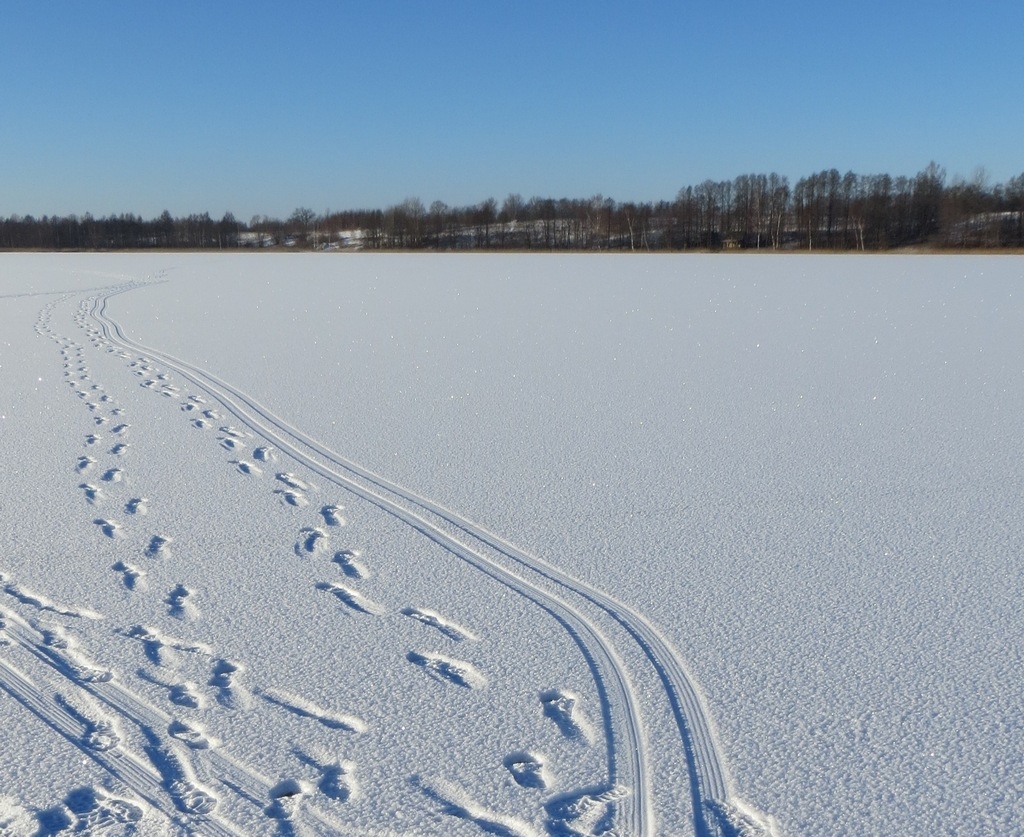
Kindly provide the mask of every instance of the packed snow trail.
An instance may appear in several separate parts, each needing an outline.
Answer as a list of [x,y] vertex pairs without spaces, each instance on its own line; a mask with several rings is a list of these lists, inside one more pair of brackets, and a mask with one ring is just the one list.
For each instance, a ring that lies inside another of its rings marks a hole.
[[[616,748],[614,732],[609,735],[609,783],[624,782],[631,791],[628,803],[619,807],[633,811],[621,824],[627,834],[646,835],[654,833],[653,801],[648,781],[642,719],[637,708],[628,673],[610,643],[584,615],[528,578],[514,574],[448,532],[424,514],[438,519],[540,577],[593,604],[622,627],[637,644],[654,669],[670,703],[688,768],[695,834],[702,837],[774,833],[771,821],[731,794],[728,777],[707,710],[679,655],[645,617],[603,592],[530,555],[476,523],[345,458],[281,419],[254,399],[206,370],[127,338],[119,324],[106,313],[108,299],[145,285],[131,284],[94,299],[89,312],[111,344],[155,357],[209,394],[245,424],[311,470],[392,513],[450,551],[538,604],[563,625],[587,656],[599,688],[621,717],[626,741]],[[365,485],[324,465],[320,459],[370,485]],[[617,755],[633,755],[629,762],[617,769]],[[380,492],[392,495],[413,507],[409,508]],[[608,676],[616,687],[607,693]]]

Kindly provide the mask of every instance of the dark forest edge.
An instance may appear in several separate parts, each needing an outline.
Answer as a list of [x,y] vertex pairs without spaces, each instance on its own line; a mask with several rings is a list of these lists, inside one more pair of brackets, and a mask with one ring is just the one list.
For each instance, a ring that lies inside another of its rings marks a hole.
[[945,170],[933,162],[915,176],[839,174],[836,168],[801,178],[791,188],[788,178],[777,173],[741,175],[732,180],[705,182],[680,189],[673,201],[621,203],[599,195],[586,199],[529,198],[510,193],[500,205],[492,197],[472,206],[451,207],[438,200],[427,207],[416,197],[389,208],[318,213],[301,207],[285,220],[256,215],[246,224],[227,212],[218,222],[205,213],[176,218],[166,212],[149,222],[132,214],[95,218],[91,216],[12,216],[0,220],[0,250],[92,250],[281,248],[367,250],[555,250],[680,251],[685,250],[888,251],[912,248],[943,250],[1007,250],[1024,248],[1024,174],[993,186],[981,170],[970,180],[958,177],[947,182]]

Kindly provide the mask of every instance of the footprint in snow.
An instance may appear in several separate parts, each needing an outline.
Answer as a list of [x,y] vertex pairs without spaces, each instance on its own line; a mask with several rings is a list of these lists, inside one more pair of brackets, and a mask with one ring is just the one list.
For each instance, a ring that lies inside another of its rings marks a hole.
[[303,491],[309,490],[310,486],[291,473],[287,472],[280,472],[275,475],[276,479],[284,484],[291,489]]
[[173,617],[179,619],[195,619],[198,613],[193,601],[194,592],[181,584],[177,584],[170,592],[164,601],[169,606],[168,613]]
[[[64,806],[75,816],[75,821],[71,824],[73,832],[87,834],[132,833],[134,824],[140,822],[144,816],[144,810],[133,802],[114,796],[103,788],[87,786],[71,790],[64,800]],[[127,826],[127,829],[119,829],[118,826]]]
[[327,533],[318,528],[307,527],[300,530],[299,535],[299,539],[295,545],[295,553],[300,556],[316,553],[323,550],[326,546],[328,539]]
[[209,735],[198,725],[194,726],[174,719],[168,727],[168,735],[182,742],[192,749],[197,750],[204,750],[214,748],[220,743],[216,739]]
[[280,497],[283,503],[296,507],[304,507],[308,505],[306,498],[299,492],[288,489],[275,489],[273,493]]
[[95,525],[99,526],[104,535],[110,538],[118,537],[120,533],[121,527],[118,523],[106,519],[98,518],[93,521]]
[[361,551],[353,549],[344,549],[337,552],[332,560],[339,565],[343,573],[348,577],[356,579],[364,579],[369,577],[369,571],[360,560]]
[[132,565],[122,561],[117,561],[112,567],[113,570],[122,574],[122,580],[125,587],[130,590],[134,590],[142,591],[146,588],[144,578],[145,572]]
[[578,706],[578,698],[572,693],[556,689],[541,692],[539,698],[542,704],[544,715],[552,719],[564,737],[568,739],[590,741],[592,737],[589,724],[582,716]]
[[450,639],[459,642],[466,640],[473,640],[477,639],[472,633],[442,616],[435,611],[412,607],[402,608],[401,613],[422,623],[436,629]]
[[317,785],[317,789],[330,799],[340,802],[354,800],[358,797],[359,787],[356,778],[356,762],[344,760],[333,761],[330,756],[319,754],[315,756],[296,748],[292,752],[300,762],[318,771],[320,775]]
[[144,515],[148,513],[148,504],[149,500],[146,498],[132,498],[126,503],[125,510],[127,513],[135,515],[135,514]]
[[547,789],[550,784],[550,780],[543,757],[535,753],[524,751],[510,753],[502,762],[518,785],[525,788],[538,789]]
[[[264,808],[264,814],[270,818],[282,821],[291,821],[296,817],[303,799],[311,793],[302,782],[292,779],[287,779],[280,782],[270,790],[270,804]],[[292,829],[288,828],[284,833],[292,833]]]
[[239,685],[237,676],[245,670],[241,664],[225,659],[220,659],[215,662],[208,685],[217,688],[217,701],[227,709],[247,709],[251,704],[251,697],[247,691]]
[[158,535],[153,535],[145,550],[146,557],[153,558],[166,558],[170,552],[170,548],[171,538]]
[[316,589],[330,593],[349,608],[356,611],[370,615],[377,616],[383,615],[385,611],[383,607],[364,596],[359,592],[333,582],[319,582],[315,585]]
[[366,732],[368,728],[366,723],[362,719],[355,716],[323,708],[300,696],[275,688],[270,688],[259,693],[267,702],[288,710],[301,717],[312,719],[331,729],[360,733]]
[[344,507],[337,505],[325,505],[321,508],[320,513],[327,525],[332,527],[345,526],[347,521],[341,513]]
[[96,505],[102,500],[103,496],[99,487],[88,483],[83,483],[78,486],[83,490],[88,502],[92,505]]
[[487,679],[482,673],[469,663],[440,655],[414,652],[408,652],[407,659],[412,663],[422,668],[435,679],[453,684],[467,689],[481,689],[487,685]]

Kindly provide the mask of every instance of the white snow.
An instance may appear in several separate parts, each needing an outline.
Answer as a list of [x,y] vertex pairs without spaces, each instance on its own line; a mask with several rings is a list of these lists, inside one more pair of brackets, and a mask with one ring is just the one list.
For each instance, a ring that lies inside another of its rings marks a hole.
[[999,835],[1024,832],[1024,615],[1022,468],[1024,461],[1024,259],[1017,257],[647,256],[267,254],[195,255],[0,255],[0,834],[111,834],[594,835],[963,833]]

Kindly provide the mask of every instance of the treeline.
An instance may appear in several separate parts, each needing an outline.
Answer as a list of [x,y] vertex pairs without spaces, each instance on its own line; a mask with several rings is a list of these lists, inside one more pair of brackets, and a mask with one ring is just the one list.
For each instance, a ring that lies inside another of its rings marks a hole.
[[791,185],[788,178],[777,173],[741,175],[731,180],[705,182],[680,189],[674,200],[642,203],[620,202],[599,195],[585,199],[508,196],[500,204],[491,197],[474,206],[452,207],[438,200],[426,207],[417,197],[387,208],[321,213],[300,207],[285,220],[256,215],[246,224],[229,213],[215,221],[206,213],[176,219],[167,212],[150,221],[131,214],[103,217],[12,217],[0,220],[0,249],[78,250],[165,249],[213,249],[279,247],[388,250],[682,250],[767,249],[853,251],[882,251],[910,247],[957,249],[1024,248],[1024,173],[1003,184],[990,184],[982,171],[969,180],[959,177],[947,181],[945,170],[933,163],[914,176],[841,174],[834,169],[803,177]]

